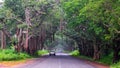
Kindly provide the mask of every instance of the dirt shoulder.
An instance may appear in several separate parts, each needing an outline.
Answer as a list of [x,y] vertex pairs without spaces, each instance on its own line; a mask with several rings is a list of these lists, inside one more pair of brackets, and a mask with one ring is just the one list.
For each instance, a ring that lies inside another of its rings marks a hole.
[[97,68],[110,68],[110,66],[103,64],[97,62],[89,61],[84,61],[87,63],[96,67]]
[[24,59],[26,60],[22,60],[10,61],[0,61],[0,68],[12,67],[13,66],[23,64],[31,60],[32,59]]
[[89,64],[95,66],[97,68],[110,68],[110,66],[105,64],[93,61],[81,58],[79,58],[79,59],[84,61]]

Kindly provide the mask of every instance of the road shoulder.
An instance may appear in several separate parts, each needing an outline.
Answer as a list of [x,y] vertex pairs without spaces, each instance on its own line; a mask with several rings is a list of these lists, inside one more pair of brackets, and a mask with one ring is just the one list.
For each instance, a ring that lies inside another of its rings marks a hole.
[[85,63],[89,64],[96,67],[97,68],[111,68],[109,67],[111,66],[107,65],[93,61],[86,59],[85,59],[78,57],[78,59],[85,61]]

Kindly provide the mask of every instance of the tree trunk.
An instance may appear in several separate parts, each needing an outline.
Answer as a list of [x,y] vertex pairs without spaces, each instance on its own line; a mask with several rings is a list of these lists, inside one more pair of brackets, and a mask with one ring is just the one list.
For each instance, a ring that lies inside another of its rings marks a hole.
[[28,48],[29,44],[28,46],[29,41],[28,43],[29,39],[29,27],[31,26],[30,15],[30,11],[29,7],[26,7],[25,12],[25,16],[26,20],[25,18],[26,22],[27,26],[28,26],[26,30],[26,36],[25,45],[24,46],[26,51],[28,51]]
[[100,59],[100,53],[98,49],[98,46],[96,44],[96,39],[93,41],[94,53],[93,59],[96,60]]
[[115,47],[113,54],[113,63],[117,63],[115,62],[119,61],[119,52]]
[[5,49],[6,47],[6,36],[2,30],[1,32],[1,49]]
[[119,56],[120,48],[120,40],[119,36],[120,38],[119,34],[114,40],[113,38],[113,51],[114,49],[113,58],[113,62],[115,63],[119,61],[120,59],[120,54]]
[[28,49],[28,39],[29,41],[28,36],[29,36],[28,33],[28,29],[27,29],[26,33],[27,31],[26,36],[25,40],[26,38],[25,43],[25,47],[24,45],[26,52]]
[[18,41],[17,40],[17,45],[13,45],[17,48],[15,48],[17,52],[20,52],[23,44],[22,43],[23,37],[22,39],[23,34],[22,33],[22,29],[17,29],[17,32],[16,33]]

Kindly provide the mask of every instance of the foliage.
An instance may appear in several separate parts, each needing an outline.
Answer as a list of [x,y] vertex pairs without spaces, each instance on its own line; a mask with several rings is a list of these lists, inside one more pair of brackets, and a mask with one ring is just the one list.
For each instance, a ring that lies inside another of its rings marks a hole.
[[25,18],[24,12],[24,8],[22,4],[22,0],[5,0],[4,4],[5,2],[4,6],[5,4],[5,8],[6,7],[12,10],[12,12],[17,16],[15,17],[21,18]]
[[48,54],[48,51],[46,50],[40,50],[36,53],[38,53],[38,56],[42,56]]
[[[17,48],[20,51],[24,50],[25,48],[22,49],[22,46],[26,44],[24,43],[27,41],[23,41],[27,38],[26,37],[25,35],[27,31],[26,32],[27,27],[29,31],[29,36],[30,36],[29,38],[33,37],[35,38],[36,36],[36,40],[41,42],[37,42],[41,44],[38,44],[34,45],[34,42],[32,45],[30,42],[31,46],[33,46],[38,47],[42,49],[44,47],[44,43],[46,40],[50,40],[57,30],[61,16],[60,16],[61,14],[59,6],[57,6],[56,2],[52,0],[36,0],[38,1],[34,0],[5,0],[4,3],[4,4],[3,8],[0,8],[0,20],[1,18],[0,23],[1,21],[0,26],[0,28],[9,39],[7,39],[9,46],[10,44],[9,42],[16,43],[13,45],[18,44],[17,46],[21,46]],[[36,52],[39,49],[35,49]],[[15,34],[16,36],[14,39]],[[38,39],[39,36],[39,41]],[[29,24],[28,22],[29,20]],[[29,51],[28,53],[30,53]]]
[[11,49],[6,49],[4,50],[0,50],[0,60],[2,61],[6,61],[17,60],[29,58],[31,57],[27,54],[25,53],[18,53]]
[[112,64],[113,53],[109,54],[108,56],[104,56],[99,60],[98,61],[98,62],[103,63],[108,65],[112,65],[113,63]]
[[75,50],[71,52],[70,55],[75,56],[79,56],[80,54],[78,50]]
[[[115,50],[119,52],[120,49],[116,49],[120,47],[115,41],[113,43],[113,39],[119,39],[119,35],[120,35],[119,31],[120,27],[120,23],[119,25],[120,19],[119,21],[120,14],[117,13],[120,12],[119,8],[120,4],[119,5],[120,1],[119,0],[115,1],[111,0],[79,0],[68,0],[66,1],[62,0],[61,4],[63,9],[66,15],[66,21],[68,22],[66,32],[65,30],[65,35],[66,35],[74,39],[77,43],[79,47],[79,50],[82,55],[91,56],[89,55],[90,53],[92,58],[93,57],[99,59],[100,59],[101,55],[103,55],[104,51],[104,48],[107,44],[107,47],[111,47],[112,48],[106,48],[107,50],[112,49],[114,49],[114,54],[115,52]],[[97,53],[99,53],[99,57],[97,57]],[[115,48],[112,47],[114,47],[115,45]],[[115,59],[115,56],[114,57]]]
[[117,63],[112,65],[111,64],[111,68],[120,68],[120,62]]

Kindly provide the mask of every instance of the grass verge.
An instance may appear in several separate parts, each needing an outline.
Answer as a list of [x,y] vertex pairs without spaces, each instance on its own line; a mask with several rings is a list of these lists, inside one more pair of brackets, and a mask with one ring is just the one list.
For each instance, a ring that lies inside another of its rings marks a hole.
[[30,59],[21,59],[23,60],[18,60],[6,61],[0,61],[0,65],[2,65],[6,67],[10,67],[21,64],[25,63]]

